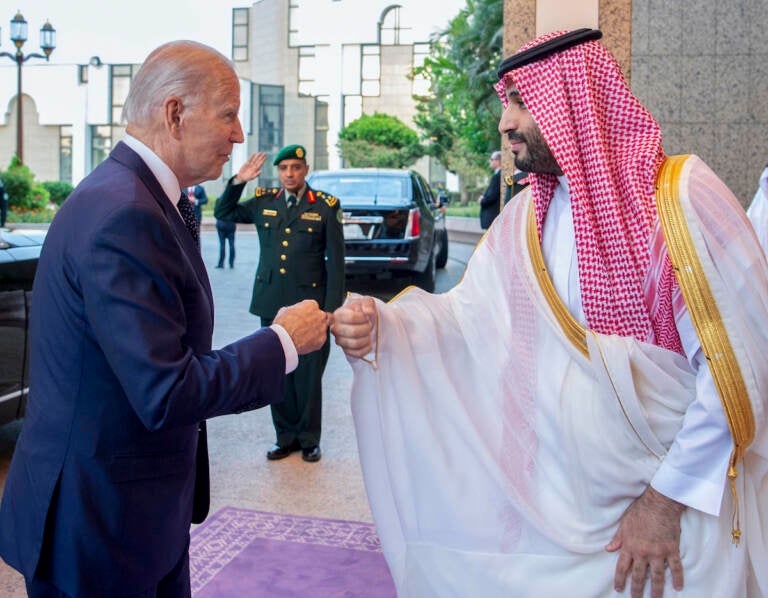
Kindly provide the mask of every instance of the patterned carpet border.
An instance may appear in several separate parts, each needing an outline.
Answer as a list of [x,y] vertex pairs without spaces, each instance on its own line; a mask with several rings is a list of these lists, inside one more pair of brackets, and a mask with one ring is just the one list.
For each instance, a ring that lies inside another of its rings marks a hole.
[[224,507],[191,532],[190,563],[192,593],[199,591],[255,539],[262,539],[311,544],[370,552],[381,552],[380,541],[372,524],[350,521],[281,514],[230,507]]

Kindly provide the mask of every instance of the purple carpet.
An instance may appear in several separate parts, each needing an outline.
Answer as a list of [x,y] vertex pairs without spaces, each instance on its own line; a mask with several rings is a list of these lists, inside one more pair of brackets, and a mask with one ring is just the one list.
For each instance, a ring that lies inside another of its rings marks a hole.
[[302,596],[387,598],[397,596],[373,525],[357,522],[287,515],[226,507],[210,517],[192,532],[190,559],[192,592],[197,598],[252,597],[295,597]]

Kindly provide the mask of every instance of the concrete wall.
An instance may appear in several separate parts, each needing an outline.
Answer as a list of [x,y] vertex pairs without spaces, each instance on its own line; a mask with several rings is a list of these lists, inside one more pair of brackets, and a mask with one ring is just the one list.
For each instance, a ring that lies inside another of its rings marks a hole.
[[[621,65],[633,91],[658,120],[664,133],[664,149],[669,154],[698,153],[729,186],[744,205],[748,205],[757,187],[758,178],[768,159],[768,29],[768,3],[764,0],[682,0],[676,3],[657,0],[599,0],[598,24],[604,35],[603,42],[614,54]],[[505,56],[550,26],[536,21],[542,18],[542,8],[546,5],[550,19],[557,5],[572,7],[571,0],[505,0]],[[571,28],[590,26],[586,11],[568,21],[558,20],[557,26]],[[505,154],[504,171],[511,170],[511,159]],[[578,0],[586,6],[590,0]]]
[[678,2],[663,2],[656,0],[634,0],[632,15],[632,89],[661,123],[664,134],[664,148],[667,153],[697,153],[705,160],[735,193],[744,206],[749,204],[756,190],[759,176],[768,159],[768,29],[768,3],[763,0],[682,0]]
[[[30,96],[23,94],[23,150],[24,162],[35,175],[37,181],[59,181],[59,125],[44,125],[40,124],[38,111],[35,102]],[[17,120],[16,98],[14,97],[5,116],[7,126],[0,126],[0,170],[5,170],[16,153],[17,143]]]

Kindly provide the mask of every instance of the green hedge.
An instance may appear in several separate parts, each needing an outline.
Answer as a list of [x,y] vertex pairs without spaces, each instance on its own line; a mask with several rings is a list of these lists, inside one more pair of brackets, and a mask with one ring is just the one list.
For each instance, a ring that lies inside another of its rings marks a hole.
[[66,182],[60,181],[46,181],[40,184],[48,191],[50,197],[50,201],[59,207],[74,189],[72,185]]

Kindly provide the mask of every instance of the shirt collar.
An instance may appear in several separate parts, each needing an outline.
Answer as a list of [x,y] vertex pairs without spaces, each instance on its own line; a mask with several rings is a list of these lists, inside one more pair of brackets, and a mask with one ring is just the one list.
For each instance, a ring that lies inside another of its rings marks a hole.
[[176,206],[179,200],[181,192],[181,188],[177,178],[169,166],[165,164],[159,156],[140,140],[127,133],[123,140],[131,149],[139,155],[156,178],[172,204]]
[[297,198],[297,204],[301,199],[305,193],[307,189],[307,184],[305,183],[304,185],[297,193],[293,194],[286,189],[284,188],[286,202],[287,198],[291,195],[293,195]]
[[555,189],[555,192],[553,197],[553,201],[561,201],[570,202],[570,195],[568,181],[566,175],[561,175],[557,177],[558,183]]

